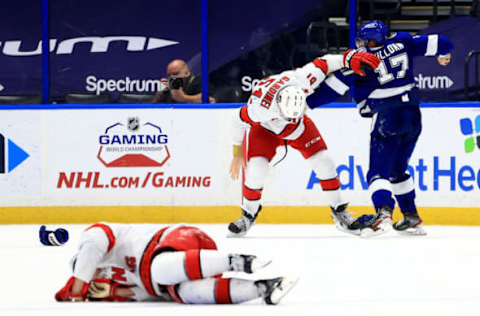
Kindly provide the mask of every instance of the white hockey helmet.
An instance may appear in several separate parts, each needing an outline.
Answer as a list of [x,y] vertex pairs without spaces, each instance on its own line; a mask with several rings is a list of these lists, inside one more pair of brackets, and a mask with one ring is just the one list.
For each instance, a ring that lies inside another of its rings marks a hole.
[[302,89],[298,87],[294,86],[287,86],[279,91],[276,98],[277,103],[281,113],[285,118],[290,119],[297,119],[303,116],[307,106],[306,101],[306,96]]

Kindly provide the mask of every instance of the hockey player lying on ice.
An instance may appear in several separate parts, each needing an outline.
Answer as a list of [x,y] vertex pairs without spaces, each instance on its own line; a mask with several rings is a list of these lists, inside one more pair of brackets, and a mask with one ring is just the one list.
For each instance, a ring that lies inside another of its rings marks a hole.
[[208,235],[196,227],[180,225],[161,227],[156,226],[96,223],[82,233],[78,251],[71,261],[73,274],[63,288],[56,293],[55,298],[59,302],[72,301],[145,301],[149,300],[168,301],[190,304],[234,304],[261,298],[268,304],[277,304],[290,290],[295,284],[297,280],[283,277],[253,281],[235,278],[222,278],[222,272],[234,271],[252,273],[271,263],[259,260],[256,256],[240,254],[227,254],[219,252],[215,243]]

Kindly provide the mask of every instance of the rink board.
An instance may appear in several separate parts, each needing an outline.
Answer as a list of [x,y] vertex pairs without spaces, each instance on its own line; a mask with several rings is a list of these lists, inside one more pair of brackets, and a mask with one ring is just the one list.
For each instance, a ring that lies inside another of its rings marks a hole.
[[[54,206],[40,207],[0,207],[0,224],[55,224],[70,223],[75,224],[99,222],[141,223],[229,223],[240,216],[240,209],[235,206],[198,206],[194,207],[182,206],[171,207],[165,206],[76,206],[60,207]],[[257,223],[268,224],[332,224],[329,207],[323,206],[314,207],[302,206],[266,206],[258,216]],[[480,225],[480,208],[419,207],[419,211],[426,225]],[[373,207],[360,206],[353,206],[348,208],[354,216],[374,213]],[[398,210],[394,212],[393,220],[399,220],[401,216]]]
[[[178,109],[166,108],[82,109],[33,110],[1,110],[0,145],[0,223],[87,222],[102,220],[129,222],[178,222],[219,223],[228,222],[238,216],[241,183],[230,179],[228,173],[232,153],[231,144],[231,121],[236,109]],[[451,108],[422,108],[423,130],[408,169],[415,179],[418,204],[426,223],[480,225],[480,111],[472,106]],[[263,203],[266,207],[258,221],[266,223],[330,223],[328,203],[315,174],[299,153],[290,148],[285,158],[269,172],[264,188]],[[321,108],[308,113],[318,127],[337,165],[344,195],[351,205],[371,212],[367,182],[369,133],[371,120],[360,118],[354,108]],[[285,154],[285,148],[280,147],[272,164],[280,161]]]

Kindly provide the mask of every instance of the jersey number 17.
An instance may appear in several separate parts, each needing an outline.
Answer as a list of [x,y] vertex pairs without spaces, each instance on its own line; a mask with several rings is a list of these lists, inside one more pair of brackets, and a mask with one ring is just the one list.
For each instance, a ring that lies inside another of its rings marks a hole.
[[395,79],[400,79],[405,77],[409,66],[408,56],[406,52],[401,54],[397,55],[387,58],[391,69],[401,67],[397,72],[396,78],[393,73],[389,72],[389,68],[387,67],[386,60],[381,60],[381,62],[375,70],[375,72],[379,74],[378,79],[381,85],[385,84]]

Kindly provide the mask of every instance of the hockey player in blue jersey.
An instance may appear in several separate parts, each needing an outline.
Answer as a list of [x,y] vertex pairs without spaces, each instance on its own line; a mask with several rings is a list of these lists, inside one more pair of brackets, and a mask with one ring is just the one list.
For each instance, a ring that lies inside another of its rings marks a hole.
[[370,145],[370,158],[367,178],[372,201],[376,211],[376,216],[361,217],[350,226],[351,232],[360,232],[364,236],[381,234],[391,229],[393,208],[396,200],[403,215],[402,220],[393,224],[393,228],[399,232],[420,235],[426,234],[415,204],[415,191],[412,177],[406,172],[409,160],[421,131],[421,114],[419,106],[419,93],[415,85],[413,71],[413,56],[435,56],[441,66],[449,65],[453,48],[451,41],[443,36],[434,34],[430,35],[413,36],[408,33],[400,32],[387,37],[387,29],[381,21],[372,21],[363,25],[359,30],[357,36],[357,47],[362,48],[380,58],[381,63],[374,71],[365,69],[366,76],[360,76],[349,71],[339,71],[331,75],[308,101],[309,107],[314,108],[333,101],[345,93],[353,85],[352,94],[361,116],[373,118]]

